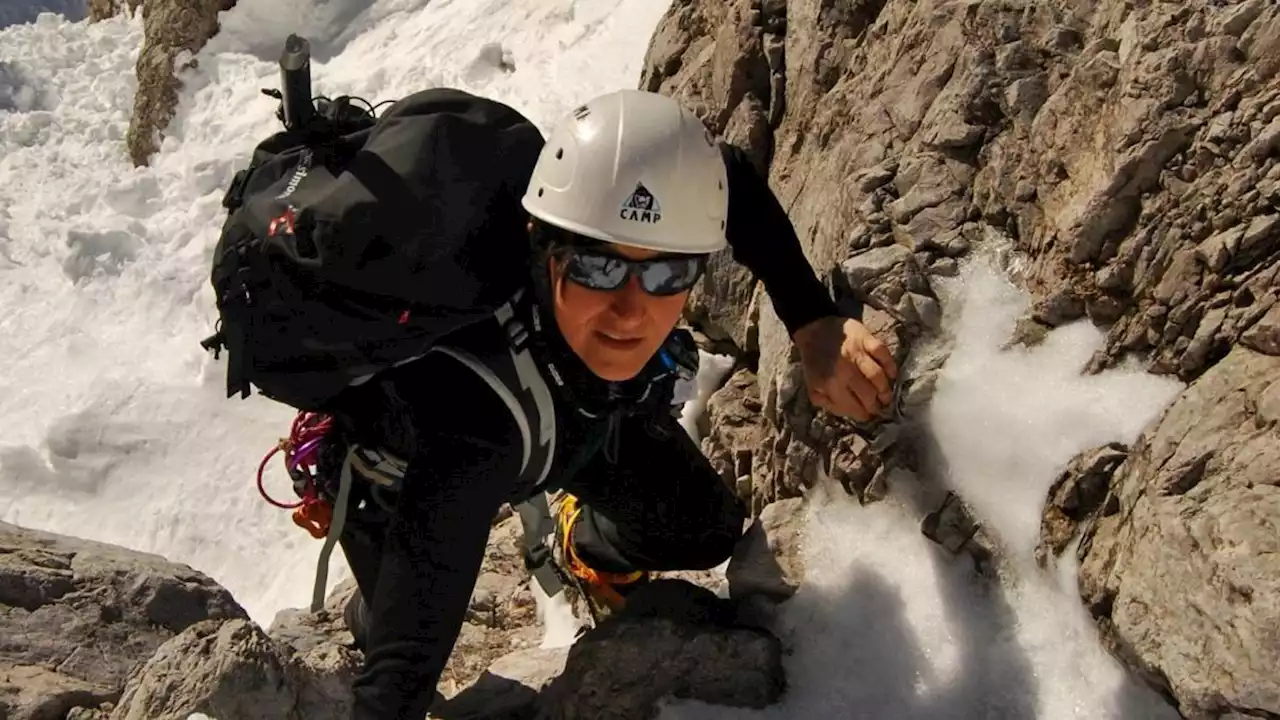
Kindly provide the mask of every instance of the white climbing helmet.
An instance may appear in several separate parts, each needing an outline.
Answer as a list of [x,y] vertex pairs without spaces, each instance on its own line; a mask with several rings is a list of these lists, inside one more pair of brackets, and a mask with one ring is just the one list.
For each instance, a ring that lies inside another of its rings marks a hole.
[[526,211],[544,222],[598,240],[672,253],[711,253],[726,247],[727,181],[724,161],[710,133],[698,117],[668,96],[637,90],[623,90],[599,96],[574,111],[552,130],[541,152],[522,202]]

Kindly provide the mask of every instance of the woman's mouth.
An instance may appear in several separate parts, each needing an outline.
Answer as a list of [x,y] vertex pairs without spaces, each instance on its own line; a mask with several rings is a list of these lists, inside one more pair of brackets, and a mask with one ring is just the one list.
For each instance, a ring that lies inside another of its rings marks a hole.
[[644,337],[615,336],[602,332],[597,332],[596,335],[601,344],[611,349],[622,351],[629,351],[638,348],[644,341]]

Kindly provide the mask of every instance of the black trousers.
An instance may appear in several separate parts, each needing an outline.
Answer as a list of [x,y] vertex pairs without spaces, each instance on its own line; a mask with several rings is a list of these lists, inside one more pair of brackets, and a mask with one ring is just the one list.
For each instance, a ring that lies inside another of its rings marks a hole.
[[655,419],[636,416],[623,419],[618,440],[609,454],[598,452],[580,471],[559,486],[577,497],[583,512],[573,532],[574,548],[581,559],[596,570],[611,572],[689,570],[711,569],[728,559],[742,534],[746,509],[673,417]]
[[[551,484],[577,496],[582,512],[574,533],[575,549],[581,559],[595,569],[608,572],[695,570],[712,568],[728,560],[743,531],[746,509],[717,474],[695,444],[673,418],[654,419],[636,416],[623,419],[610,455],[598,451],[570,480]],[[377,580],[383,538],[391,513],[372,500],[365,482],[354,483],[347,521],[340,537],[341,546],[364,597],[372,598]]]

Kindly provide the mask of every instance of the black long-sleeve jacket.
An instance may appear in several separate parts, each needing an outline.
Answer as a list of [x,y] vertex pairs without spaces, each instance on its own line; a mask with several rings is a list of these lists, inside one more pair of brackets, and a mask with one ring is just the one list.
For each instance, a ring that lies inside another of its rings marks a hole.
[[[397,403],[408,410],[413,429],[399,435],[414,445],[405,456],[410,458],[396,512],[385,536],[375,596],[368,598],[372,619],[364,668],[354,684],[356,719],[423,718],[463,622],[469,598],[479,571],[492,518],[501,503],[508,500],[521,467],[521,434],[508,409],[478,376],[446,357],[432,355],[388,373],[380,385],[391,385]],[[737,147],[725,146],[723,151],[728,173],[729,213],[726,232],[733,257],[762,281],[784,325],[792,333],[812,320],[837,313],[834,305],[809,265],[789,219],[766,182]],[[384,421],[371,416],[382,410],[366,407],[372,426]],[[468,398],[466,403],[447,398]]]

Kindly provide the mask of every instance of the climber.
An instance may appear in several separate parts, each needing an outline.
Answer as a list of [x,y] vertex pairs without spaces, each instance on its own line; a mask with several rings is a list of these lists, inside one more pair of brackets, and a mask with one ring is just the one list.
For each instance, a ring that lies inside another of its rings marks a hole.
[[[696,116],[668,97],[643,91],[620,91],[594,98],[562,120],[533,152],[518,208],[497,192],[491,201],[473,202],[484,168],[454,167],[434,175],[469,191],[471,201],[448,204],[460,214],[518,215],[531,252],[518,258],[479,253],[471,262],[517,264],[529,280],[492,318],[455,331],[425,354],[363,379],[333,402],[334,429],[322,446],[318,471],[334,509],[340,543],[360,590],[347,609],[347,621],[366,659],[354,686],[356,718],[423,718],[461,627],[479,573],[492,520],[502,504],[549,496],[550,546],[526,545],[526,561],[545,578],[548,564],[585,592],[603,614],[615,609],[654,571],[708,569],[726,561],[743,530],[745,509],[676,421],[699,358],[688,333],[675,329],[691,290],[707,269],[711,254],[725,248],[761,282],[797,348],[811,400],[831,412],[863,422],[877,418],[891,401],[897,369],[888,349],[858,321],[842,317],[808,264],[786,213],[741,149],[715,140]],[[474,121],[498,104],[457,91],[445,91],[451,111]],[[423,221],[449,227],[454,220],[425,215]],[[415,143],[442,153],[443,143]]]

